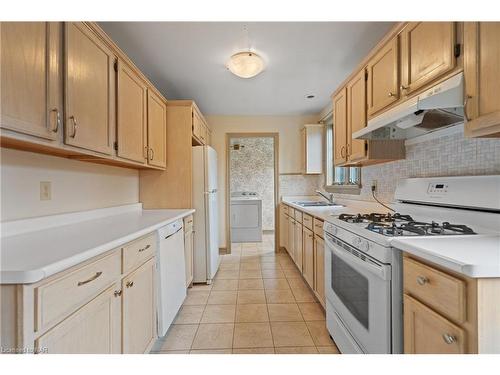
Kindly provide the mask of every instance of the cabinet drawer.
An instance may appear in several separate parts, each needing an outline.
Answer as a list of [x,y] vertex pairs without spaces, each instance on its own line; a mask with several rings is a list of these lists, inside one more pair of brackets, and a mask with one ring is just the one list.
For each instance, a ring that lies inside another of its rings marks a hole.
[[131,270],[135,267],[138,266],[154,255],[155,251],[156,236],[155,234],[151,234],[147,236],[134,241],[127,244],[122,247],[123,257],[123,274]]
[[111,254],[75,270],[35,289],[35,299],[36,303],[35,312],[35,330],[39,331],[43,330],[60,321],[65,317],[79,308],[89,300],[107,287],[107,286],[120,277],[121,271],[120,254],[118,250]]
[[465,331],[415,299],[405,294],[404,297],[404,354],[458,354],[465,353],[467,345]]
[[193,215],[189,215],[183,219],[184,225],[184,232],[187,233],[187,232],[192,230],[193,228]]
[[309,215],[304,213],[303,216],[302,221],[304,226],[309,229],[312,230],[313,230],[313,217]]
[[296,210],[294,210],[294,217],[296,221],[296,222],[301,223],[302,223],[303,215],[302,211]]
[[415,297],[435,310],[458,323],[464,322],[466,317],[466,285],[464,281],[441,271],[437,270],[410,258],[404,257],[403,261],[404,271],[404,288],[405,292]]
[[280,206],[281,212],[287,215],[289,214],[289,206],[282,204]]
[[321,220],[314,218],[313,223],[313,233],[323,238],[324,235],[323,230],[323,226],[324,222]]
[[288,207],[288,216],[291,216],[289,217],[294,218],[295,216],[295,209],[291,207]]

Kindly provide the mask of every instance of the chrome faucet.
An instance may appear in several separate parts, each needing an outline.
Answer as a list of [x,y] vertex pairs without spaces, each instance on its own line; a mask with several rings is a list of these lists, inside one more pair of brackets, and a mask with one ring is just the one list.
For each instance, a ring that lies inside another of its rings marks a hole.
[[319,190],[316,190],[316,193],[326,199],[329,203],[333,204],[334,202],[334,194],[332,193],[323,192]]

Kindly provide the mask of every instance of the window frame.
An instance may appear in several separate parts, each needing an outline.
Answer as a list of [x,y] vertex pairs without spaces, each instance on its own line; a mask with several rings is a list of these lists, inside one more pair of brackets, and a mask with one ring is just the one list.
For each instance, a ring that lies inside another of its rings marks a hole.
[[[360,167],[335,167],[334,163],[333,120],[333,116],[331,112],[321,121],[324,125],[324,144],[325,148],[324,161],[325,174],[324,185],[323,187],[327,192],[343,194],[360,195],[362,186],[361,177],[361,171]],[[347,169],[343,183],[335,183],[335,172],[336,168],[345,168]],[[359,178],[356,184],[349,183],[351,168],[357,168],[358,170]]]

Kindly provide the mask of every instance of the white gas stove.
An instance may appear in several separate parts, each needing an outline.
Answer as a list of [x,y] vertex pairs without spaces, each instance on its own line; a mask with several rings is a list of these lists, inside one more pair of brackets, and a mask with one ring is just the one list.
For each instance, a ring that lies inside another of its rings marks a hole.
[[479,236],[500,233],[500,176],[473,176],[468,177],[418,178],[401,180],[396,191],[396,203],[375,213],[365,214],[345,214],[329,217],[324,225],[325,235],[325,262],[327,326],[342,353],[402,353],[402,279],[401,252],[390,245],[394,238],[433,236]]

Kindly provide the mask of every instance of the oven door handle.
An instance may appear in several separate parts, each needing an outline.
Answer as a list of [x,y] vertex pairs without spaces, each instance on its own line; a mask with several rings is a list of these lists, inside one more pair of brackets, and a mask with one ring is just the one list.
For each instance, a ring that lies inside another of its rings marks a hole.
[[329,240],[327,235],[325,238],[325,242],[328,249],[337,256],[346,262],[359,268],[361,268],[374,274],[383,280],[391,280],[391,276],[390,271],[388,271],[389,266],[382,265],[378,265],[373,262],[363,260],[352,254],[336,246],[333,242]]

